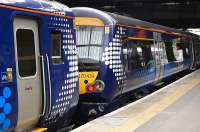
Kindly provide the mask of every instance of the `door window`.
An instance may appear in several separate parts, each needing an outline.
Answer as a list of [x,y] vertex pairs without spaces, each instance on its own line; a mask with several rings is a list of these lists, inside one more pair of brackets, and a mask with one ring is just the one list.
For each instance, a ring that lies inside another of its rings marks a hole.
[[51,33],[51,44],[52,56],[52,60],[53,64],[61,64],[62,62],[61,48],[61,44],[62,40],[61,32],[58,32],[54,31],[52,32]]
[[16,33],[17,43],[17,49],[18,63],[19,75],[22,77],[34,76],[36,73],[36,66],[35,49],[34,32],[32,30],[28,29],[18,29]]

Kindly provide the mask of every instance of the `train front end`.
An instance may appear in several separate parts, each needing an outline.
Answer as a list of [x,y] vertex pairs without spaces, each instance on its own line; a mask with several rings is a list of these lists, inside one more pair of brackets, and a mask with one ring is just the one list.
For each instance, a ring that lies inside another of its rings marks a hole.
[[[77,45],[78,43],[77,48],[79,64],[79,79],[80,79],[79,83],[80,87],[79,92],[81,94],[101,92],[104,90],[105,85],[103,81],[99,78],[100,76],[100,70],[102,66],[102,57],[104,41],[105,33],[104,27],[104,23],[98,19],[94,18],[80,18],[76,17],[75,21],[76,23]],[[94,22],[94,24],[90,23],[85,24],[81,22],[85,20]]]
[[103,12],[94,9],[88,8],[72,8],[75,14],[76,34],[77,43],[77,47],[79,66],[79,85],[80,101],[79,106],[80,114],[87,117],[95,117],[104,113],[109,105],[117,95],[120,91],[120,86],[119,82],[120,78],[117,76],[121,76],[120,71],[122,72],[122,67],[120,59],[120,50],[121,48],[119,43],[121,38],[116,38],[115,37],[113,41],[113,37],[115,30],[115,22],[110,16]]

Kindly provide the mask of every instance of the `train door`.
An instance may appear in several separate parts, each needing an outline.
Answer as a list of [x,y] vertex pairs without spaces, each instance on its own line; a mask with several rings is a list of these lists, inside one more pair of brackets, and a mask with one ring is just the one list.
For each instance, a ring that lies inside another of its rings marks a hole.
[[164,42],[161,41],[161,35],[160,33],[156,33],[155,31],[154,36],[154,44],[151,48],[153,54],[154,52],[154,55],[153,55],[156,62],[156,66],[155,79],[156,81],[161,79],[164,73],[164,64],[166,63],[167,59],[165,46]]
[[18,91],[18,121],[17,128],[23,129],[23,127],[33,127],[39,119],[42,109],[42,93],[41,74],[41,70],[39,56],[40,56],[39,49],[39,43],[38,26],[36,21],[31,19],[19,18],[18,17],[14,19],[14,29],[16,60],[17,85]]

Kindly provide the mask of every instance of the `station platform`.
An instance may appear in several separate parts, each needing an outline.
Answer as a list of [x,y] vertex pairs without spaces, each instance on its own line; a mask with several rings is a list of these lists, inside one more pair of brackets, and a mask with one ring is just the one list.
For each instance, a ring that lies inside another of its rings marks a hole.
[[200,131],[200,69],[190,74],[155,92],[137,101],[127,105],[115,111],[89,122],[82,126],[78,128],[73,130],[72,132],[180,132],[178,131],[185,132],[196,132]]

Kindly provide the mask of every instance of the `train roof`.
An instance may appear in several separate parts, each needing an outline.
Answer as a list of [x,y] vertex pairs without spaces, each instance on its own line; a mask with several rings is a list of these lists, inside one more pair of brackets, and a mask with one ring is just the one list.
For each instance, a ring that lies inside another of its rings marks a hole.
[[[71,9],[68,7],[67,6],[55,1],[43,0],[0,0],[0,5],[4,5],[9,6],[23,8],[36,10],[43,11],[53,13],[62,14],[67,15],[74,16]],[[3,6],[1,7],[5,7],[5,8],[7,7]]]
[[146,22],[141,20],[126,16],[124,16],[112,13],[106,12],[99,10],[91,8],[85,7],[75,7],[77,8],[72,8],[73,12],[74,11],[75,16],[83,17],[94,17],[102,19],[107,24],[113,25],[117,24],[126,26],[141,27],[143,29],[155,31],[160,30],[164,31],[166,33],[174,33],[187,34],[186,32],[179,30],[164,26],[162,26],[157,24],[149,23],[151,22]]
[[185,35],[185,32],[181,30],[179,30],[172,28],[156,24],[144,21],[130,17],[126,16],[124,16],[112,13],[107,13],[111,16],[116,20],[118,24],[126,25],[130,26],[134,26],[132,27],[137,26],[142,27],[147,29],[150,28],[162,30],[169,32],[184,33]]
[[94,9],[95,8],[83,7],[74,7],[76,8],[71,8],[75,15],[75,16],[82,17],[89,17],[98,18],[102,20],[105,24],[106,25],[114,25],[116,24],[116,20],[111,16],[107,13],[100,10]]

